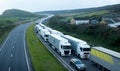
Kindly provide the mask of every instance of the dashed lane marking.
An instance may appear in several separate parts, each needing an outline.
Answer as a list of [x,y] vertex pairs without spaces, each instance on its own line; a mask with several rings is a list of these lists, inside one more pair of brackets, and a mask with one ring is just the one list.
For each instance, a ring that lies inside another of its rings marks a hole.
[[13,56],[13,54],[11,54],[11,59]]
[[11,71],[11,67],[9,67],[8,71]]

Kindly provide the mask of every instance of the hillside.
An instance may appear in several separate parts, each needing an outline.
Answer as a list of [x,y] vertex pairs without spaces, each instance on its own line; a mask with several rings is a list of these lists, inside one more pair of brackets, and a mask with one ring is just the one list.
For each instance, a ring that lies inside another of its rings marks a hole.
[[86,41],[91,45],[94,46],[102,46],[106,48],[112,49],[112,50],[120,52],[120,43],[119,45],[120,41],[120,29],[114,28],[112,28],[108,26],[105,24],[85,24],[77,25],[69,24],[65,24],[65,23],[61,21],[61,19],[65,19],[60,16],[55,16],[49,19],[49,23],[47,23],[47,27],[48,26],[56,30],[58,30],[64,33],[64,34],[73,36]]
[[33,13],[21,10],[15,9],[11,9],[4,11],[2,15],[0,16],[5,17],[36,17],[37,15]]
[[117,5],[111,5],[100,7],[91,8],[81,9],[76,9],[70,10],[66,10],[52,11],[46,11],[40,12],[36,12],[37,14],[41,13],[48,14],[53,14],[57,15],[64,14],[71,14],[75,13],[73,14],[80,13],[86,13],[90,12],[101,11],[105,10],[115,13],[120,13],[120,9],[118,8],[120,8],[120,4],[115,4]]

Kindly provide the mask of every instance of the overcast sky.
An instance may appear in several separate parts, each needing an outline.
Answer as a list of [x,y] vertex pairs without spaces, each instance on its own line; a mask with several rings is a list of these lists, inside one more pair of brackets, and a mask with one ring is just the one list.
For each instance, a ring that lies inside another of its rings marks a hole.
[[120,4],[120,0],[0,0],[0,14],[4,11],[8,9],[19,9],[28,11],[32,12],[36,12],[50,10],[59,10],[72,9],[76,9],[87,8],[96,7],[115,4]]

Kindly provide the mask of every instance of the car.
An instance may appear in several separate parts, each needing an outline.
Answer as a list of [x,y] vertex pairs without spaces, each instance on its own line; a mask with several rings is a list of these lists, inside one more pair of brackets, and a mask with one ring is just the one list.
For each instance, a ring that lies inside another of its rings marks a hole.
[[70,64],[76,68],[76,70],[81,71],[85,71],[86,69],[85,63],[84,65],[81,60],[77,58],[73,58],[70,60]]

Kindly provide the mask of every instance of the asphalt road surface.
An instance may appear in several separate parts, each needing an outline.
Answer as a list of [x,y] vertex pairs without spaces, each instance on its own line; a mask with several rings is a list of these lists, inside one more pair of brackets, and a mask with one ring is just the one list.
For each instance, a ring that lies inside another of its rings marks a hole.
[[26,23],[28,24],[23,24],[19,26],[12,30],[4,42],[1,46],[0,49],[0,71],[31,71],[32,69],[31,64],[30,66],[30,61],[29,59],[27,50],[25,40],[25,33],[26,29],[29,25],[31,23]]

